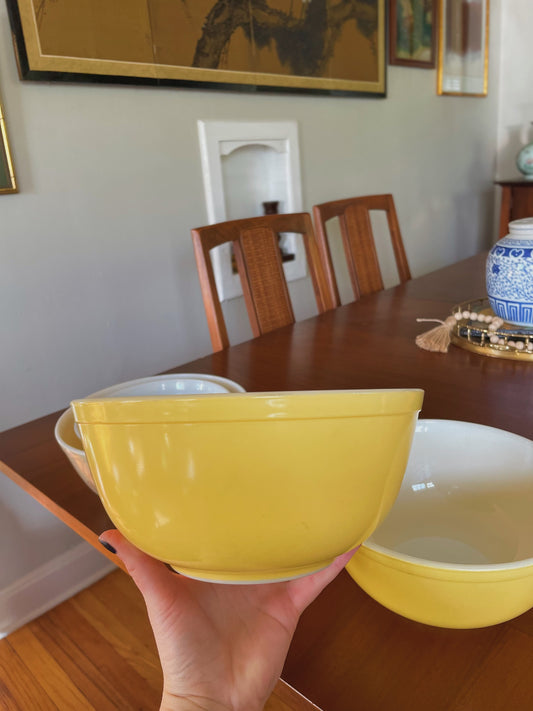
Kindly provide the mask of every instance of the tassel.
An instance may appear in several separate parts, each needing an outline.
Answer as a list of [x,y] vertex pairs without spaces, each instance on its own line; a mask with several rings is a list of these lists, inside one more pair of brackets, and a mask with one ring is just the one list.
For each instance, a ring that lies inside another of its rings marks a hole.
[[454,326],[457,322],[455,316],[450,316],[444,321],[437,319],[433,319],[417,318],[417,322],[438,322],[440,325],[432,329],[417,336],[415,341],[417,346],[428,351],[446,353],[451,341],[451,333]]

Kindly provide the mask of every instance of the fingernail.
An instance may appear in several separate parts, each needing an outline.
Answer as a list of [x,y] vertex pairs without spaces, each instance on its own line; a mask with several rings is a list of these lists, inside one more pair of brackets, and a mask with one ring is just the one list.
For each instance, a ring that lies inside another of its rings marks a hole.
[[181,575],[178,571],[173,568],[170,564],[166,564],[167,569],[172,573],[176,574],[177,575]]
[[99,543],[107,550],[113,554],[116,554],[116,550],[112,545],[105,541],[99,538]]

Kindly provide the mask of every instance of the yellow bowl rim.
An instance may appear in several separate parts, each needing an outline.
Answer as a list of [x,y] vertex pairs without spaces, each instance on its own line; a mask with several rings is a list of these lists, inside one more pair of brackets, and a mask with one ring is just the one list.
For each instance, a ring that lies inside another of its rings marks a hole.
[[439,563],[433,561],[399,553],[392,555],[390,549],[370,541],[365,541],[361,547],[379,554],[392,561],[400,561],[407,566],[424,569],[429,578],[431,571],[435,571],[478,572],[499,572],[517,570],[533,566],[533,557],[507,563],[471,565],[467,564]]
[[[183,422],[230,422],[234,421],[307,419],[312,420],[362,416],[385,416],[420,411],[424,393],[421,388],[393,388],[387,389],[317,390],[229,393],[193,395],[172,395],[95,398],[91,397],[72,401],[71,405],[77,424],[135,424]],[[308,408],[313,400],[320,401],[320,412]],[[139,411],[138,404],[143,404],[142,414]],[[386,398],[387,402],[379,402],[380,398]]]

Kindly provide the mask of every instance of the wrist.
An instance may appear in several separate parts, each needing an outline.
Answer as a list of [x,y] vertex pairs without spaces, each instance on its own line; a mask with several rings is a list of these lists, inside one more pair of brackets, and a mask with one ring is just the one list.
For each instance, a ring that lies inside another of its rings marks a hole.
[[159,711],[231,711],[228,707],[223,704],[208,698],[200,697],[193,697],[178,695],[172,693],[164,690]]

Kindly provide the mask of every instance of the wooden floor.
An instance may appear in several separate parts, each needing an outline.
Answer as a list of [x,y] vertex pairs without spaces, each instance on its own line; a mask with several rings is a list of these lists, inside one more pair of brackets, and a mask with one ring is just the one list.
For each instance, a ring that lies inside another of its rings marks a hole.
[[70,710],[88,711],[149,710],[158,708],[162,690],[162,675],[153,637],[141,596],[127,575],[117,570],[47,613],[14,632],[0,642],[0,708],[19,711],[23,709],[43,711]]
[[[0,710],[11,711],[152,711],[159,708],[162,686],[162,673],[142,597],[127,574],[117,570],[40,617],[0,641]],[[286,685],[279,683],[264,711],[305,710],[315,708]]]

